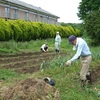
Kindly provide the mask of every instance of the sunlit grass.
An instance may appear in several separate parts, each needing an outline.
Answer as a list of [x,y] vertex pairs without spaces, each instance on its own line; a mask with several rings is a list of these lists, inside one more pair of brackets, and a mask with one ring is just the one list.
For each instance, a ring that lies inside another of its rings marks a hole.
[[[12,54],[27,51],[25,52],[29,52],[40,51],[40,46],[41,48],[42,44],[47,43],[49,47],[50,52],[51,51],[54,51],[55,49],[54,44],[54,42],[55,44],[54,39],[48,39],[44,40],[34,40],[22,42],[17,42],[13,40],[6,42],[0,42],[0,52],[3,53],[8,54]],[[62,39],[62,41],[60,47],[61,50],[68,50],[69,51],[72,46],[68,44],[68,43],[67,39]]]
[[[72,50],[72,45],[69,45],[67,39],[62,39],[61,46],[60,44],[61,51],[67,52],[65,53],[67,54],[63,57],[59,56],[59,54],[53,59],[49,62],[45,62],[45,61],[41,63],[42,68],[37,72],[32,74],[19,74],[10,69],[8,70],[9,69],[3,70],[5,69],[0,69],[0,80],[4,80],[5,82],[6,83],[1,85],[6,85],[10,84],[11,85],[18,81],[23,80],[30,77],[42,78],[46,77],[50,77],[50,78],[55,80],[56,84],[55,86],[60,92],[60,100],[100,100],[100,97],[97,96],[98,90],[99,88],[100,90],[100,85],[98,84],[94,84],[94,85],[90,87],[86,87],[85,91],[84,89],[83,91],[80,85],[79,73],[81,68],[80,60],[75,61],[77,62],[72,63],[72,65],[67,67],[65,66],[65,62],[71,58],[75,53],[76,52]],[[55,51],[54,44],[54,39],[49,39],[45,40],[34,40],[27,42],[14,42],[16,41],[2,42],[0,44],[0,54],[13,54],[23,52],[35,52],[40,51],[40,48],[43,43],[48,43],[49,49],[49,51]],[[100,63],[100,47],[90,47],[90,48],[92,52],[93,60],[91,64],[91,69],[94,68],[96,68]]]

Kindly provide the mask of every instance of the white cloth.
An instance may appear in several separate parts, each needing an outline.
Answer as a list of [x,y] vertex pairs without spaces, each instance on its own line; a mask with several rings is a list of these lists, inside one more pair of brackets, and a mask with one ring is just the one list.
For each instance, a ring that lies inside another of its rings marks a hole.
[[61,42],[61,37],[58,33],[58,35],[56,35],[55,40],[55,49],[59,50],[60,49],[59,46]]
[[[45,44],[44,43],[41,47],[41,48],[44,52],[46,50],[44,48],[48,46]],[[48,49],[47,50],[48,52]]]
[[57,36],[56,34],[55,41],[56,42],[60,45],[61,41],[61,37],[59,34]]

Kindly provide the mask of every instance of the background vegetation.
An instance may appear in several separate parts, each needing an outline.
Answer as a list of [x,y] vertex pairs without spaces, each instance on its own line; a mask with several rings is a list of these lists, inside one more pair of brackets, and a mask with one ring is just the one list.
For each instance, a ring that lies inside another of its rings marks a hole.
[[85,31],[84,31],[86,35],[87,33],[88,37],[92,39],[91,44],[94,45],[100,45],[100,38],[99,40],[100,36],[100,0],[94,0],[96,1],[92,0],[82,0],[80,3],[79,7],[79,11],[77,15],[78,15],[78,16],[83,22],[84,27]]
[[[70,59],[70,56],[68,56],[66,55],[66,56],[62,58],[60,55],[58,58],[58,56],[54,58],[54,59],[49,62],[49,65],[47,69],[46,66],[44,70],[39,70],[38,72],[30,74],[19,74],[10,69],[4,70],[6,69],[0,69],[0,80],[5,80],[5,83],[0,88],[4,86],[12,86],[17,81],[24,80],[31,77],[40,78],[46,77],[46,76],[50,77],[50,78],[55,80],[56,84],[55,86],[60,92],[60,100],[98,100],[100,99],[98,95],[100,87],[100,83],[99,85],[100,80],[96,83],[91,86],[87,86],[85,90],[82,90],[81,85],[80,87],[80,82],[78,74],[80,70],[80,61],[78,60],[70,66],[69,67],[65,67],[64,65],[67,60]],[[34,40],[27,42],[17,42],[15,41],[3,42],[0,44],[2,48],[2,53],[0,54],[6,54],[26,52],[31,52],[40,51],[40,47],[43,43],[47,42],[49,46],[49,51],[53,51],[54,49],[54,39],[48,39],[44,40]],[[96,47],[90,46],[92,52],[93,60],[91,64],[91,70],[97,68],[100,64],[100,47]],[[72,57],[75,52],[75,51],[72,50],[72,45],[69,45],[69,44],[66,38],[62,38],[61,49],[61,51],[63,51],[67,53],[65,54],[70,54]],[[85,40],[89,43],[89,39],[86,38]],[[6,52],[3,52],[4,51]]]
[[27,41],[39,39],[54,38],[55,36],[56,31],[59,31],[61,36],[61,37],[65,38],[63,37],[67,37],[72,34],[73,34],[77,36],[80,36],[81,35],[80,30],[71,26],[70,25],[65,27],[61,26],[53,25],[49,24],[51,25],[44,23],[36,22],[32,22],[21,20],[7,20],[7,21],[3,19],[0,19],[0,41],[6,41],[10,40],[21,41]]

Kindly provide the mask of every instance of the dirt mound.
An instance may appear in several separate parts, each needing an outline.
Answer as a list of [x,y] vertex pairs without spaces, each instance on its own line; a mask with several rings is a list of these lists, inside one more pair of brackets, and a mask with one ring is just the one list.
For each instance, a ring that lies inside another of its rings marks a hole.
[[38,79],[30,78],[28,79],[15,84],[14,86],[9,88],[5,90],[1,96],[2,96],[3,100],[59,100],[59,91],[54,87],[48,84],[41,79]]
[[100,78],[100,66],[97,66],[97,68],[91,71],[92,77],[93,82],[96,82],[98,78],[99,80]]

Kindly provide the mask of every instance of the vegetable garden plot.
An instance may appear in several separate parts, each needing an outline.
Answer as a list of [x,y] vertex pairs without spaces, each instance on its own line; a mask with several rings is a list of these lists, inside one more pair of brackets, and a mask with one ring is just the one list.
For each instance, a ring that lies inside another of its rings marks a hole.
[[52,51],[44,53],[42,52],[38,52],[28,53],[24,53],[16,55],[4,55],[0,56],[0,68],[8,69],[11,68],[9,69],[14,69],[16,72],[21,73],[31,73],[39,70],[42,62],[44,61],[48,62],[54,58],[55,57],[60,55],[61,56],[65,56],[66,53],[64,52],[60,52],[62,53],[57,54],[54,52],[50,52]]

